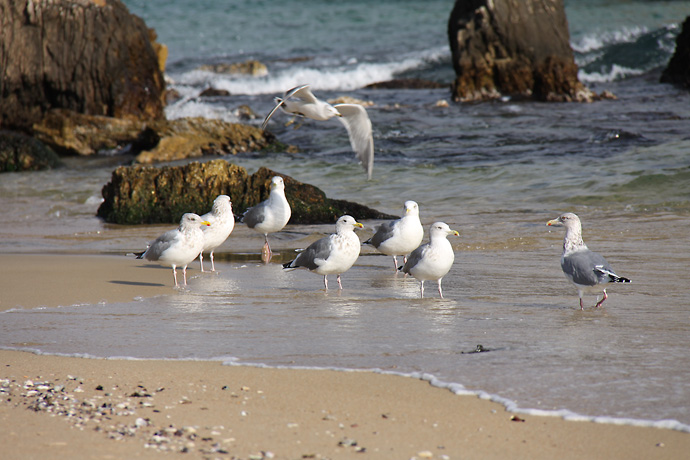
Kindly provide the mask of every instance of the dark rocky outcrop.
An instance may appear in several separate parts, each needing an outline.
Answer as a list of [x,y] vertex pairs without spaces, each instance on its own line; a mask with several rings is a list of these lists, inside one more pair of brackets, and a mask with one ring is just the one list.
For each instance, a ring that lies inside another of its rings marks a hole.
[[21,133],[6,131],[0,131],[0,172],[11,172],[50,169],[60,165],[60,161],[58,155],[51,149],[39,141],[27,135]]
[[577,68],[569,41],[568,25],[562,0],[456,0],[448,25],[448,32],[456,78],[452,87],[452,95],[455,100],[469,101],[491,99],[506,95],[528,97],[543,101],[591,101],[597,96],[581,84],[577,77]]
[[333,223],[340,215],[350,214],[359,219],[376,219],[395,218],[364,206],[345,201],[328,199],[322,190],[262,167],[250,177],[245,169],[223,160],[215,160],[204,163],[193,162],[184,166],[158,168],[140,165],[118,168],[113,172],[111,180],[102,190],[104,200],[96,214],[108,222],[122,224],[177,223],[184,212],[204,213],[210,210],[214,199],[221,193],[231,197],[234,212],[240,216],[247,208],[257,204],[268,197],[270,179],[277,174],[283,177],[286,185],[286,196],[292,208],[291,224]]
[[62,155],[91,155],[105,151],[120,151],[124,149],[135,156],[138,163],[148,163],[171,161],[208,155],[225,155],[248,151],[273,150],[292,150],[289,146],[279,143],[272,134],[249,125],[230,123],[221,120],[200,118],[185,118],[173,120],[163,120],[145,121],[82,114],[62,109],[53,109],[47,113],[44,119],[33,127],[35,136]]
[[43,119],[45,113],[54,108],[65,108],[78,113],[122,118],[159,119],[164,117],[163,95],[165,87],[161,66],[165,56],[165,48],[155,43],[155,33],[149,30],[141,19],[129,13],[124,4],[118,0],[54,0],[48,1],[0,0],[0,127],[30,132],[33,125]]
[[690,16],[688,16],[683,23],[681,32],[676,39],[676,47],[673,55],[666,68],[663,72],[661,78],[661,82],[677,84],[685,88],[690,89]]

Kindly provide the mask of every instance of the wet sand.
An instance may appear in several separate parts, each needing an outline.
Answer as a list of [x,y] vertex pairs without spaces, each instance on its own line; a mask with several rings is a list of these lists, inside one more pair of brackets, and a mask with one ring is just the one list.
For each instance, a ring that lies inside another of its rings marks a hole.
[[[458,396],[417,379],[366,372],[345,372],[224,366],[217,362],[108,360],[43,356],[13,351],[0,351],[0,444],[6,459],[57,458],[172,458],[294,458],[458,459],[527,458],[533,459],[570,458],[682,458],[690,448],[690,434],[670,430],[561,420],[556,417],[513,415],[502,406],[470,396]],[[0,255],[0,309],[119,301],[171,293],[172,276],[169,268],[153,268],[149,263],[118,256],[26,255]],[[186,452],[172,455],[168,451]]]

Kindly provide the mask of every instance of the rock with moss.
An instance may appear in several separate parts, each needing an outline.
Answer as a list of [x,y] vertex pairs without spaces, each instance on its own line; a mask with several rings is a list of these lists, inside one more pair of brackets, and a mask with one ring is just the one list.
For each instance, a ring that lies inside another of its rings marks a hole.
[[102,190],[104,200],[96,214],[109,223],[126,224],[176,223],[185,212],[205,213],[210,210],[214,199],[222,193],[231,197],[234,212],[240,216],[248,207],[254,206],[268,197],[270,179],[277,174],[283,177],[286,185],[286,196],[292,208],[291,224],[307,224],[332,223],[342,214],[350,214],[359,219],[385,219],[394,217],[361,205],[342,200],[333,200],[326,197],[324,192],[317,188],[266,168],[261,168],[251,176],[243,168],[220,159],[203,163],[193,162],[184,166],[170,166],[158,167],[139,165],[118,167],[113,173],[111,180]]
[[15,132],[5,131],[0,131],[0,172],[12,172],[41,170],[53,168],[60,166],[60,160],[57,154],[51,149],[39,141],[27,135]]

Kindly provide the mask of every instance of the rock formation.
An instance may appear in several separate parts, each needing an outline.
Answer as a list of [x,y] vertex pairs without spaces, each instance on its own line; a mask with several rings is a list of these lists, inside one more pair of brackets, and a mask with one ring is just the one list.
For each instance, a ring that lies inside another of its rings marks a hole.
[[683,23],[681,32],[676,39],[676,47],[673,55],[667,67],[662,74],[661,78],[661,82],[677,84],[690,90],[690,16],[688,16]]
[[165,86],[160,61],[164,60],[165,48],[151,41],[155,34],[147,28],[143,20],[131,14],[120,0],[58,0],[42,1],[20,0],[0,0],[0,127],[30,132],[33,124],[39,122],[47,111],[54,108],[64,108],[78,113],[122,118],[163,119],[163,94]]
[[333,223],[341,214],[350,214],[359,219],[375,219],[394,218],[361,205],[340,200],[331,200],[319,189],[263,167],[250,177],[245,169],[222,160],[214,160],[204,163],[193,162],[184,166],[158,168],[141,165],[119,167],[113,172],[111,180],[102,190],[104,200],[96,214],[107,222],[122,224],[176,223],[185,212],[203,213],[210,209],[215,198],[221,193],[231,197],[234,212],[239,216],[249,207],[257,204],[268,197],[270,178],[278,174],[285,179],[286,196],[292,208],[291,224]]
[[562,0],[456,0],[448,25],[448,32],[456,78],[452,87],[452,95],[455,100],[469,101],[491,99],[506,95],[528,97],[543,101],[590,101],[596,96],[581,84],[577,77],[577,68],[569,41],[569,31]]
[[35,170],[49,169],[60,165],[60,160],[56,153],[39,141],[27,135],[21,133],[6,131],[0,131],[0,172],[13,172]]

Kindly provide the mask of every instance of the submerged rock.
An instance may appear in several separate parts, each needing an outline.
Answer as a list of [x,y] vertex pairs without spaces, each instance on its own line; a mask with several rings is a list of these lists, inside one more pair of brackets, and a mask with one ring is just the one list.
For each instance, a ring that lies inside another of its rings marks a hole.
[[221,193],[231,197],[234,212],[240,215],[248,208],[268,198],[270,178],[279,174],[285,181],[287,198],[292,208],[291,224],[333,223],[342,214],[350,214],[359,219],[380,219],[395,218],[362,205],[341,200],[333,200],[326,197],[324,192],[311,185],[301,183],[290,177],[262,167],[250,177],[245,169],[221,159],[203,163],[193,162],[184,166],[165,166],[161,168],[141,165],[119,167],[114,171],[110,182],[103,187],[102,193],[104,200],[97,212],[98,216],[111,223],[126,224],[177,223],[184,212],[204,213],[211,209],[213,201]]
[[569,41],[568,25],[562,0],[526,0],[522,2],[507,0],[456,0],[448,24],[448,32],[456,78],[452,87],[453,98],[457,101],[467,101],[491,99],[506,95],[529,97],[543,101],[591,101],[597,96],[578,81],[578,70]]
[[266,65],[256,60],[247,60],[247,61],[235,63],[226,63],[202,65],[200,69],[216,73],[249,75],[256,77],[260,77],[268,75],[268,70]]
[[11,172],[48,169],[56,167],[60,165],[60,160],[57,154],[51,149],[41,142],[29,136],[20,133],[5,131],[0,131],[0,172]]
[[663,72],[661,78],[661,82],[677,84],[685,88],[690,89],[690,16],[688,16],[683,23],[681,32],[676,39],[676,45],[674,53],[666,68]]

